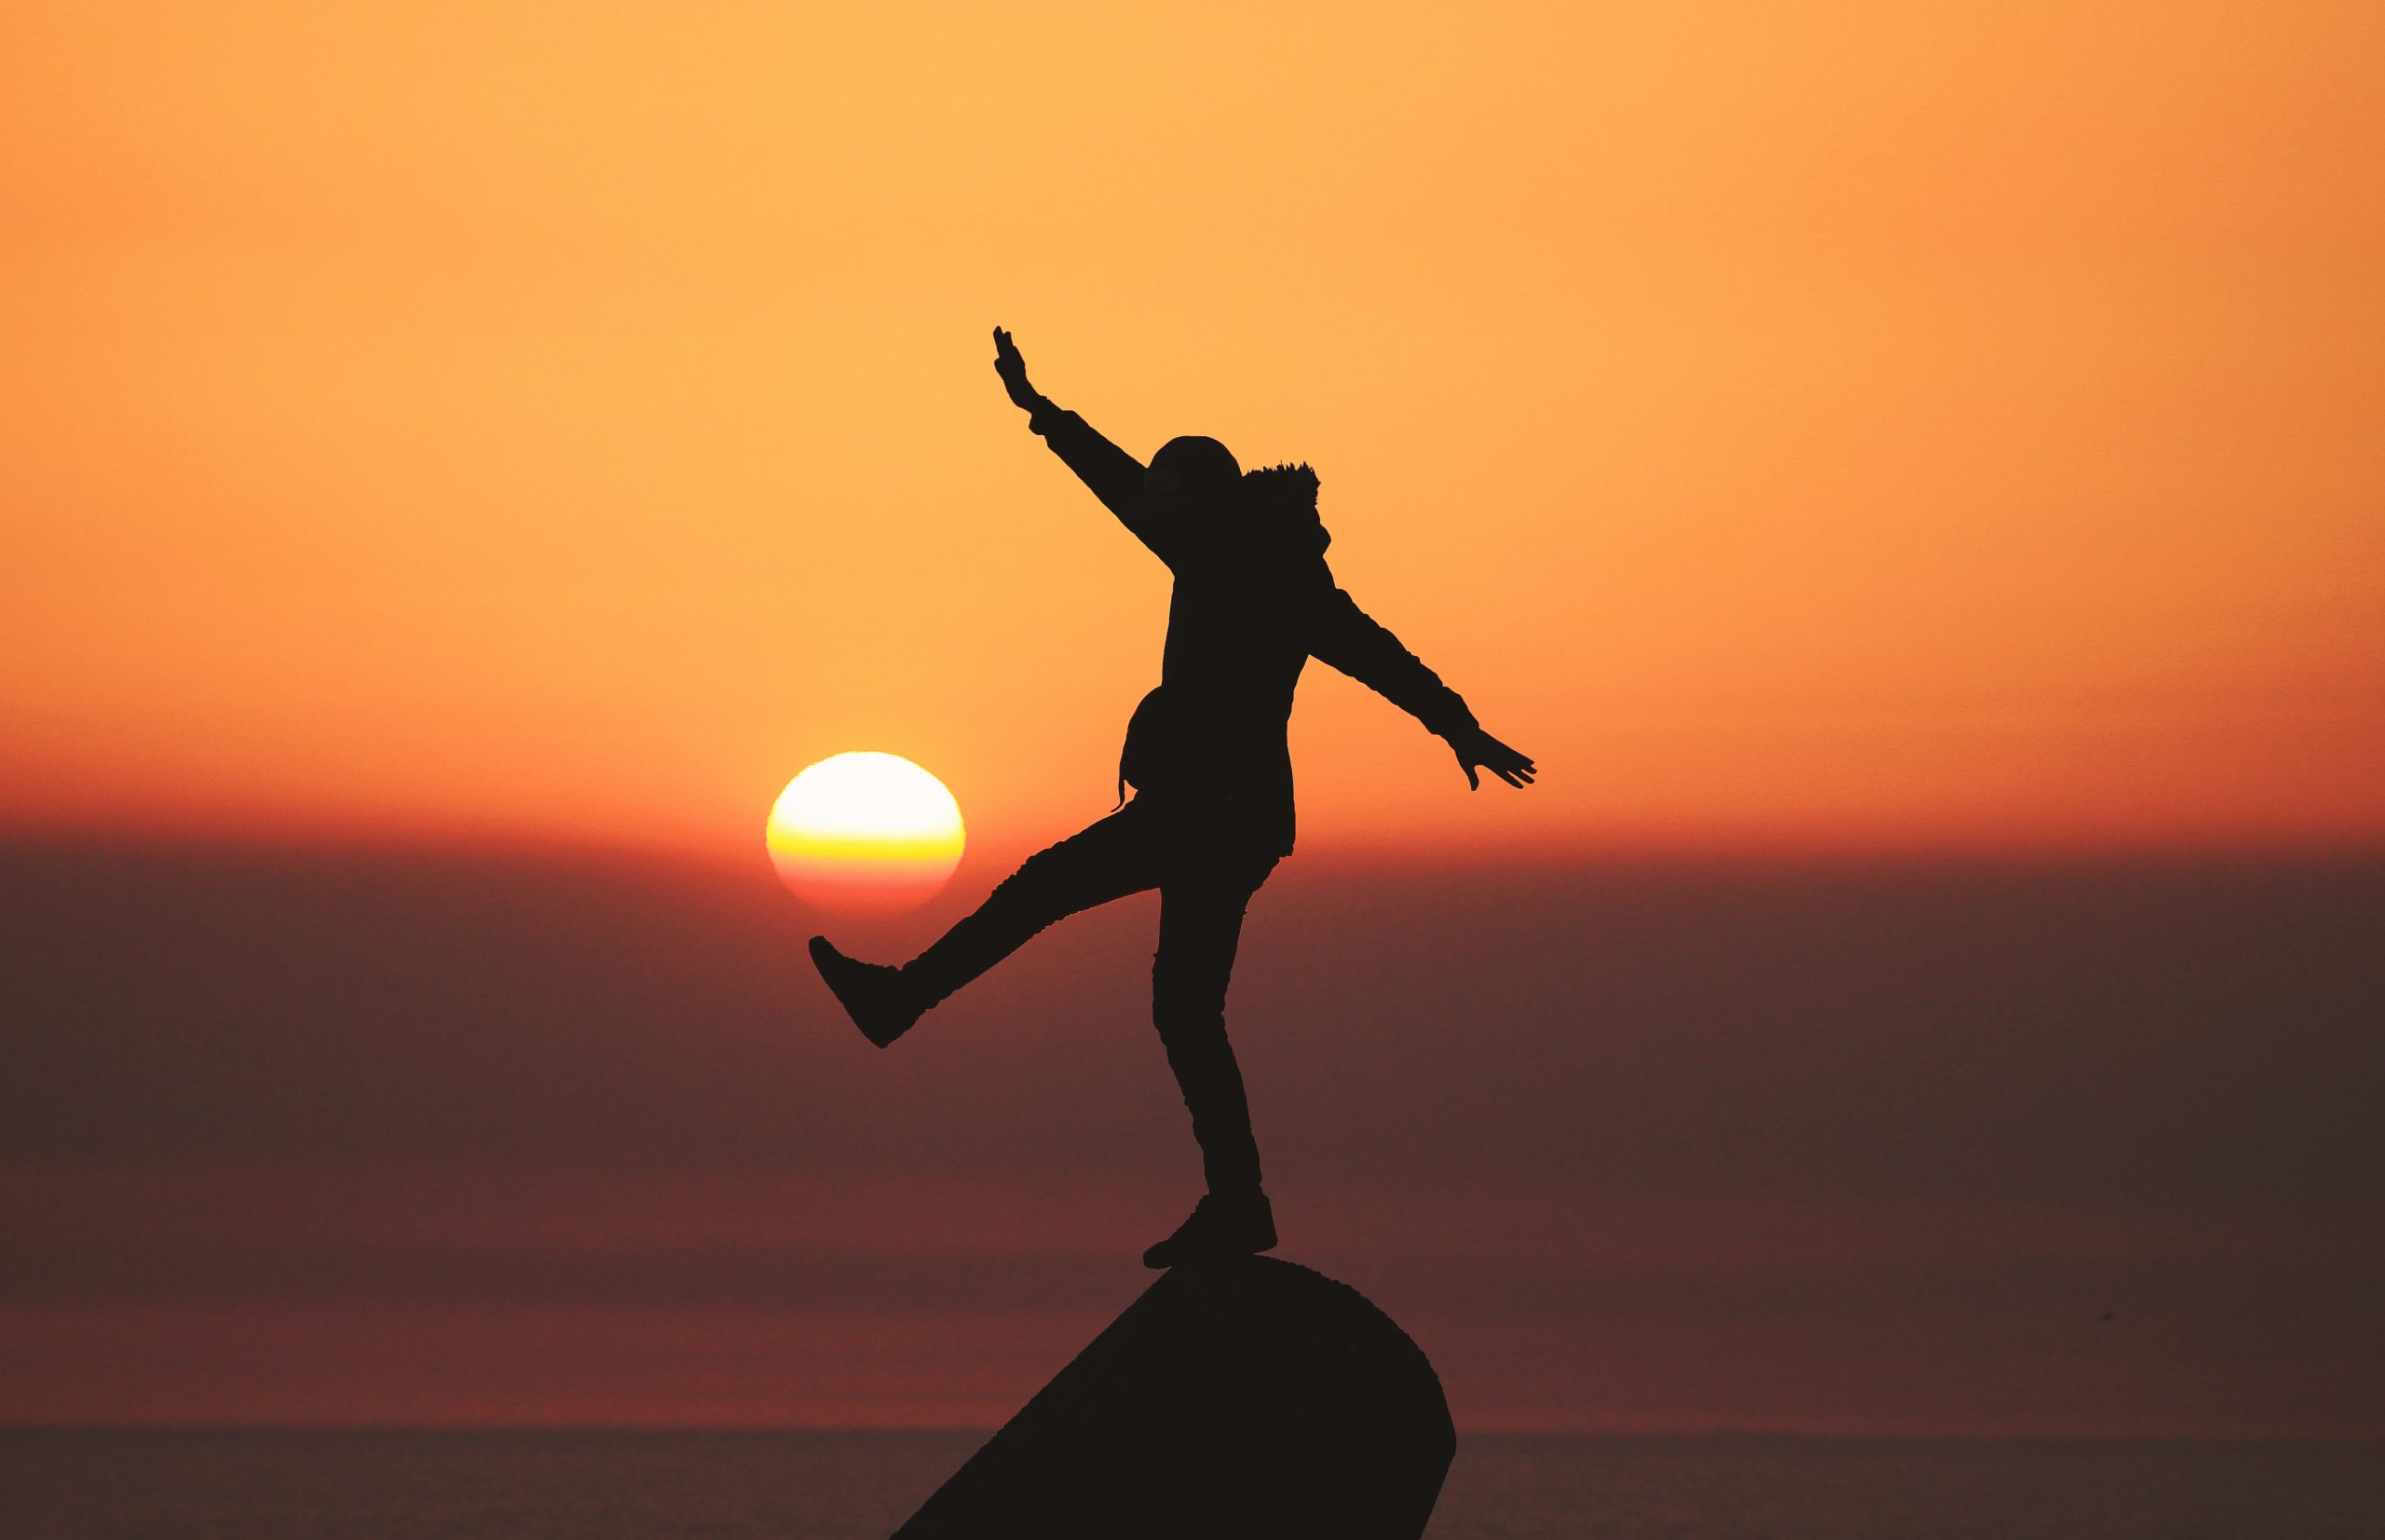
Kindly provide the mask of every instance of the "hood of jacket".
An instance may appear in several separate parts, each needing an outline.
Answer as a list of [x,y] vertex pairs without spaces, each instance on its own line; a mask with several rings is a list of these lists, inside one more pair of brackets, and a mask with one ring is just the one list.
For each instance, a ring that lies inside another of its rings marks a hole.
[[1303,463],[1280,465],[1245,472],[1238,489],[1237,505],[1233,516],[1237,535],[1258,553],[1299,558],[1321,555],[1330,543],[1330,536],[1322,524],[1317,508],[1320,480],[1311,467]]

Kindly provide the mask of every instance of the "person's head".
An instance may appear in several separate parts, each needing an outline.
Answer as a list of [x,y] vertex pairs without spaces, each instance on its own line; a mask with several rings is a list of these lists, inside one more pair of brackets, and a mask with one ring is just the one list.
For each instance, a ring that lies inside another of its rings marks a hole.
[[1144,495],[1158,511],[1172,511],[1212,505],[1233,493],[1241,482],[1241,469],[1232,453],[1220,442],[1203,436],[1182,436],[1170,440],[1154,455],[1145,473]]

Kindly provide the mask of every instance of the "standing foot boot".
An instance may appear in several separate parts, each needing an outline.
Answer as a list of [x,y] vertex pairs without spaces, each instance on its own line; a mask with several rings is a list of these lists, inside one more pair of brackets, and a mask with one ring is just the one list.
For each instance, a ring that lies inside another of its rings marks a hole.
[[810,942],[810,954],[824,980],[862,1033],[875,1045],[885,1048],[916,1022],[924,1010],[906,983],[901,968],[863,962],[845,956],[823,936],[814,935]]
[[1278,1242],[1269,1201],[1262,1192],[1253,1190],[1244,1193],[1210,1193],[1201,1198],[1190,1217],[1171,1235],[1151,1247],[1143,1255],[1144,1266],[1163,1270],[1192,1261],[1247,1255],[1271,1249]]

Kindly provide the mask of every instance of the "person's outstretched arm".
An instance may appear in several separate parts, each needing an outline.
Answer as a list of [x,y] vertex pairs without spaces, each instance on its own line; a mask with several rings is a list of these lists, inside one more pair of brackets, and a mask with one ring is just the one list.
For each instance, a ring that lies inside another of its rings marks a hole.
[[1473,789],[1479,789],[1479,769],[1486,769],[1513,787],[1530,784],[1537,771],[1531,758],[1484,732],[1462,697],[1383,626],[1363,612],[1345,591],[1335,586],[1315,608],[1310,641],[1311,655],[1370,687],[1414,716],[1449,743]]
[[1029,426],[1113,514],[1148,547],[1160,553],[1158,533],[1141,514],[1145,465],[1093,429],[1078,414],[1063,410],[1035,390],[1028,381],[1023,359],[1006,329],[994,329],[996,350],[995,367],[1012,402],[1029,414]]

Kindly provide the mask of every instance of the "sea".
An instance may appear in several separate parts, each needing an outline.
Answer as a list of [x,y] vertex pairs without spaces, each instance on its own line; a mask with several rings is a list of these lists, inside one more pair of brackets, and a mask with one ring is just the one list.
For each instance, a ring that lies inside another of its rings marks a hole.
[[[0,1430],[0,1536],[7,1540],[883,1540],[982,1440],[984,1434],[786,1431],[237,1431]],[[1770,1438],[1587,1438],[1486,1435],[1465,1438],[1426,1535],[1432,1540],[2378,1540],[2385,1535],[2385,1445],[2367,1443],[1988,1442]]]

